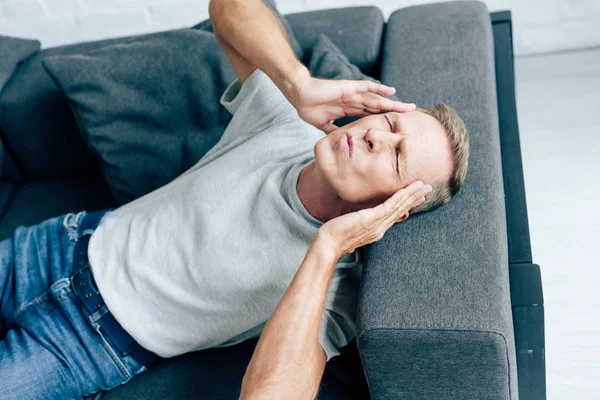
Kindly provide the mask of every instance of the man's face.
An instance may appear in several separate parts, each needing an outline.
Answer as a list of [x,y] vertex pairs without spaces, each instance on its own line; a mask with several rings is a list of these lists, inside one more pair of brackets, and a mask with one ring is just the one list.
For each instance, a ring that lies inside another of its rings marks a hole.
[[342,199],[351,203],[369,203],[378,204],[384,201],[398,190],[417,180],[433,185],[444,183],[450,179],[453,163],[450,141],[441,124],[434,118],[419,111],[404,113],[392,112],[367,116],[350,124],[340,127],[317,142],[314,149],[317,165],[324,176]]

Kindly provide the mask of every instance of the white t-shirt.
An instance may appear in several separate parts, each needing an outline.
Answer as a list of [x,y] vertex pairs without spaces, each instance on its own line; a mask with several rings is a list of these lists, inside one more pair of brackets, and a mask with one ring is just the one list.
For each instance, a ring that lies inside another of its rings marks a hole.
[[[298,118],[297,112],[267,75],[257,68],[241,86],[237,79],[227,88],[220,102],[233,114],[233,118],[219,142],[192,167],[170,183],[105,215],[90,239],[88,254],[95,280],[108,308],[125,330],[142,346],[163,357],[170,357],[207,348],[228,346],[259,336],[302,262],[309,246],[322,223],[309,214],[298,197],[296,187],[300,171],[314,160],[314,145],[325,134]],[[330,359],[355,336],[356,301],[363,260],[358,250],[339,259],[332,278],[319,331],[319,341]]]

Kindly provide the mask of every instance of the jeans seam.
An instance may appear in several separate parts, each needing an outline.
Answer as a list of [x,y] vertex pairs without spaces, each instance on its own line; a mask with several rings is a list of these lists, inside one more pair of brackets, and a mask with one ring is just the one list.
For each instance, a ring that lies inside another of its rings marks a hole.
[[40,297],[45,295],[48,292],[46,291],[41,294],[37,296],[29,302],[23,303],[15,310],[12,316],[12,321],[16,321],[18,316],[22,313],[28,308],[32,305],[36,305],[37,304],[36,300]]
[[101,339],[103,347],[105,351],[109,356],[117,367],[122,376],[126,380],[122,383],[124,383],[131,379],[132,375],[127,369],[127,368],[120,359],[118,355],[104,336],[100,331],[100,327],[98,323],[94,323],[94,329]]

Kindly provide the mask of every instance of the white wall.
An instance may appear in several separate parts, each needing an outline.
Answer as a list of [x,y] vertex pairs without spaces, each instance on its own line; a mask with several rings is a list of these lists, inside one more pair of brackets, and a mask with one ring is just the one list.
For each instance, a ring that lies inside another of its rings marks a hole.
[[[187,27],[194,25],[207,17],[208,0],[0,0],[0,34],[5,35],[39,39],[43,48],[85,41]],[[515,52],[519,55],[600,46],[600,0],[484,0],[491,11],[509,9],[513,12]],[[283,14],[294,12],[359,5],[374,5],[380,7],[387,18],[393,10],[404,6],[434,2],[429,0],[278,0],[278,8]]]

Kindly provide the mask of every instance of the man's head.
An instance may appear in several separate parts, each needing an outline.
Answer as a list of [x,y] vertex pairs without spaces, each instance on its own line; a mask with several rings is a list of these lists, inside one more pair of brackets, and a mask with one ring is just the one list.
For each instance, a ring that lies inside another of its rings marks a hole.
[[418,109],[412,112],[402,113],[392,112],[367,116],[335,130],[315,144],[316,162],[322,174],[343,201],[357,205],[357,209],[371,207],[381,203],[398,190],[407,186],[413,181],[420,180],[433,186],[433,191],[422,204],[412,209],[411,213],[426,211],[437,207],[447,202],[461,187],[466,177],[469,151],[469,134],[462,120],[454,110],[442,103],[430,109]]

